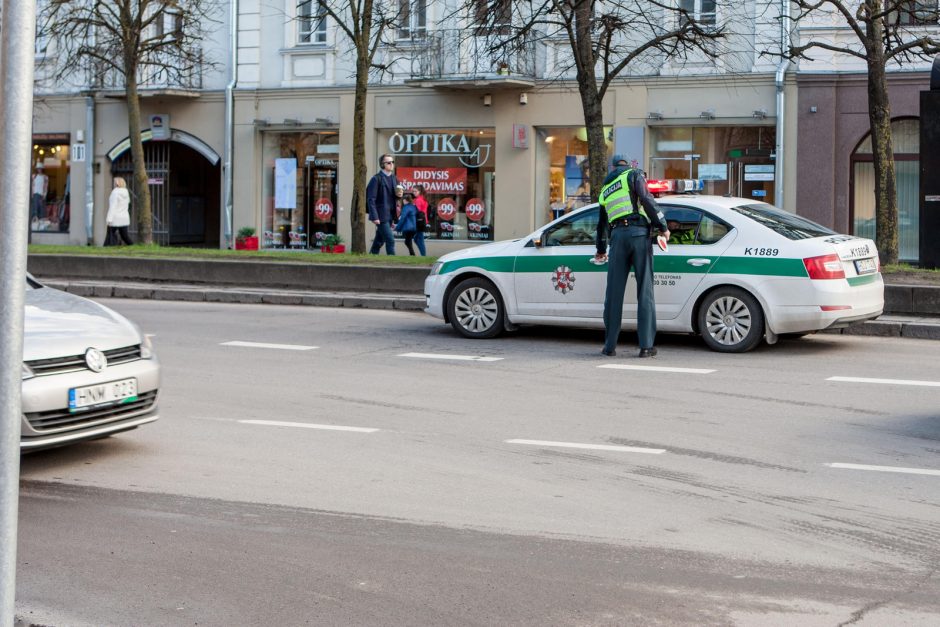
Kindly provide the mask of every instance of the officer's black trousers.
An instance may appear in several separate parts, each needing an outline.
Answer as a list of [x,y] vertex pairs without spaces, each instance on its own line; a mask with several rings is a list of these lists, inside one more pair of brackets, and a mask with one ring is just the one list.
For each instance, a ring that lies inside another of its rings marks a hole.
[[635,273],[637,288],[637,330],[640,348],[650,348],[654,345],[656,329],[655,305],[653,290],[653,258],[648,228],[644,226],[620,226],[611,230],[608,258],[608,272],[604,310],[605,338],[604,350],[610,352],[615,350],[622,323],[625,289],[631,268]]

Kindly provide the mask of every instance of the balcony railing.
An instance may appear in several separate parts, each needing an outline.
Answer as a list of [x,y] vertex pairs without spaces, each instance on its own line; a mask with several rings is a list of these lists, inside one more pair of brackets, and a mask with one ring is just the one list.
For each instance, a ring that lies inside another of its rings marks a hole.
[[[202,89],[205,66],[203,60],[202,49],[191,49],[184,55],[162,52],[142,61],[137,73],[138,90],[181,90],[190,91]],[[90,79],[93,88],[107,90],[125,88],[125,79],[122,73],[109,66],[105,67],[100,66],[92,69]]]
[[[476,33],[472,28],[464,30],[457,29],[428,31],[422,40],[412,40],[411,79],[457,79],[511,76],[535,79],[537,70],[537,43],[532,36],[520,36],[513,41],[510,35]],[[511,40],[510,44],[494,49],[494,44]]]

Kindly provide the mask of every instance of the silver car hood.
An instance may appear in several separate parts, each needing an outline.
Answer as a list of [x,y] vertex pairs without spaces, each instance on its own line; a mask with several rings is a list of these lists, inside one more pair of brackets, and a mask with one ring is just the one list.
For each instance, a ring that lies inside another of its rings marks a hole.
[[119,314],[92,301],[53,288],[44,287],[37,289],[28,289],[25,294],[24,345],[24,361],[77,355],[81,355],[90,347],[107,350],[140,344],[142,339],[139,331],[135,325]]

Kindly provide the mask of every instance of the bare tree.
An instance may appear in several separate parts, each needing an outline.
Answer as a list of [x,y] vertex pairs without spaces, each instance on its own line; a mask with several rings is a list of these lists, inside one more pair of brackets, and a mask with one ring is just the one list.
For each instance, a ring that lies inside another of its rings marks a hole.
[[632,64],[642,61],[658,65],[667,60],[682,60],[694,54],[712,60],[720,53],[715,43],[724,37],[724,29],[713,23],[706,23],[684,7],[694,6],[693,2],[657,0],[469,0],[465,7],[478,25],[472,33],[489,32],[490,50],[493,54],[517,52],[524,46],[540,41],[565,41],[570,52],[570,64],[556,68],[559,79],[573,70],[578,86],[587,133],[590,169],[591,197],[596,200],[607,171],[602,102],[615,79],[626,74]]
[[200,44],[220,9],[220,0],[48,0],[48,6],[42,17],[42,32],[51,39],[56,63],[54,79],[77,87],[106,88],[123,88],[127,104],[128,128],[133,164],[139,239],[141,243],[149,244],[153,241],[151,205],[141,132],[139,87],[144,86],[200,87],[202,72],[217,65],[204,56]]
[[898,259],[898,213],[895,166],[891,125],[891,114],[886,71],[891,64],[902,65],[918,59],[926,59],[940,52],[940,40],[927,34],[923,26],[938,23],[937,3],[916,0],[793,0],[800,12],[793,18],[798,22],[826,23],[827,18],[839,20],[839,25],[847,25],[853,35],[845,40],[817,38],[790,47],[790,57],[812,60],[807,53],[815,49],[850,55],[863,60],[867,68],[869,118],[875,175],[876,243],[882,262],[895,264]]
[[[370,74],[388,72],[387,64],[376,63],[376,55],[380,48],[392,43],[386,40],[397,24],[403,7],[401,1],[377,0],[301,0],[298,4],[298,14],[305,15],[313,8],[316,19],[330,17],[349,42],[355,57],[353,129],[353,174],[351,224],[351,241],[352,253],[366,253],[366,206],[365,191],[368,174],[365,157],[365,112]],[[406,8],[408,0],[404,0]]]

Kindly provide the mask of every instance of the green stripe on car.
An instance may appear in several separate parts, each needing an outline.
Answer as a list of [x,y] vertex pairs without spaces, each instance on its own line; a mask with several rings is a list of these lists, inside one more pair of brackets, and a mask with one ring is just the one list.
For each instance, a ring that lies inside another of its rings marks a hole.
[[866,275],[847,278],[849,285],[854,287],[859,286],[870,284],[875,282],[880,274],[874,273]]
[[[654,272],[667,273],[690,273],[703,274],[708,272],[728,274],[804,277],[808,275],[801,259],[762,258],[746,257],[682,256],[663,256],[654,257]],[[445,274],[467,267],[475,267],[485,271],[508,273],[514,271],[518,273],[530,273],[551,272],[560,266],[568,266],[572,271],[589,272],[607,272],[607,264],[598,266],[590,263],[591,255],[581,255],[531,255],[469,258],[445,262],[441,267],[440,274]],[[688,263],[692,259],[707,259],[708,263],[695,266]]]

